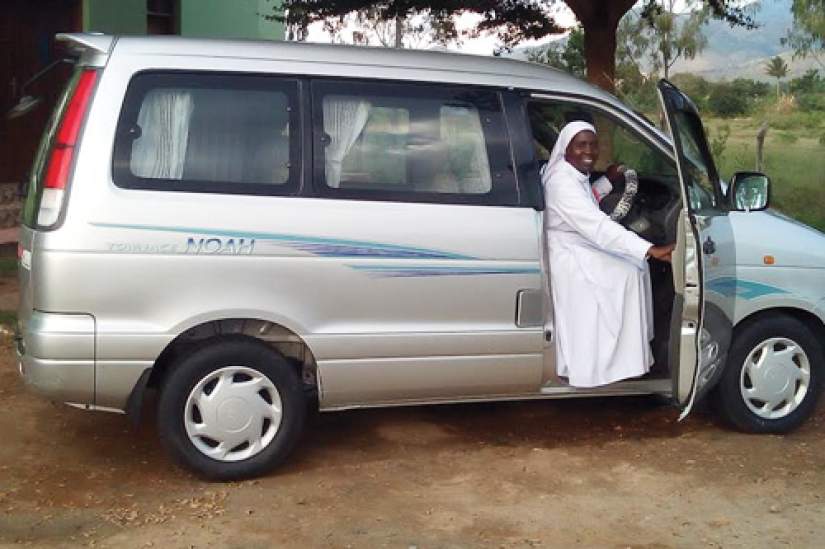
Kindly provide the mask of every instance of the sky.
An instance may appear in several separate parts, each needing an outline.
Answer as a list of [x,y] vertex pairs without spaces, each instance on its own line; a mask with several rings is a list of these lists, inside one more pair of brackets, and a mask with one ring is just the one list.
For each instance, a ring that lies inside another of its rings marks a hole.
[[[482,55],[491,55],[500,44],[494,35],[486,35],[478,38],[464,39],[461,44],[449,44],[446,49],[463,53]],[[560,2],[557,9],[556,20],[561,26],[570,27],[576,24],[576,19],[567,6]],[[321,22],[309,26],[308,41],[327,43],[331,42],[331,36],[324,31]],[[465,14],[458,17],[457,24],[458,29],[470,29],[482,18],[474,14]],[[519,44],[519,48],[537,46],[558,38],[563,35],[559,35],[538,41],[525,41]],[[358,27],[348,26],[343,33],[345,43],[352,43],[351,34],[353,30],[358,30]],[[423,43],[416,45],[416,48],[424,49],[439,46]]]

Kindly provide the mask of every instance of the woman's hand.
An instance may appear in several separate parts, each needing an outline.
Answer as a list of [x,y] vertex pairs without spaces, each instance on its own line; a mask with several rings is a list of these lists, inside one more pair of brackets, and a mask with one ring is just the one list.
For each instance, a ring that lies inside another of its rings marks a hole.
[[673,251],[675,247],[675,243],[670,244],[658,246],[651,246],[648,251],[648,255],[653,258],[662,261],[670,263],[672,258],[671,256]]

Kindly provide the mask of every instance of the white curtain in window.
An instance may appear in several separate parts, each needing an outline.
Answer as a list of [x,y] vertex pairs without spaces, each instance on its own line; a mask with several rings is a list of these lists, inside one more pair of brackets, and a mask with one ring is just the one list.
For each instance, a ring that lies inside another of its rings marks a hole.
[[325,97],[323,101],[323,109],[324,131],[330,138],[330,142],[326,147],[324,153],[326,182],[329,187],[336,188],[340,187],[342,164],[344,159],[363,130],[369,116],[371,106],[368,101],[342,96],[331,95]]
[[480,121],[478,112],[474,108],[453,106],[443,106],[441,110],[441,138],[446,142],[454,175],[459,182],[460,192],[468,194],[483,194],[491,191],[491,178],[483,130]]
[[139,113],[137,123],[141,130],[141,136],[134,141],[130,167],[133,174],[139,177],[161,179],[182,179],[189,136],[189,129],[193,107],[191,92],[171,89],[151,90],[145,97]]

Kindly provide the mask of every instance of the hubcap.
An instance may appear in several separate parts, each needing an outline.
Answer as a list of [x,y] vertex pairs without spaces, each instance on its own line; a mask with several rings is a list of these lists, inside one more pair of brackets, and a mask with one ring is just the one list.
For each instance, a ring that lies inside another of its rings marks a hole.
[[801,346],[788,338],[771,338],[757,345],[747,357],[740,374],[740,390],[747,407],[758,416],[767,419],[777,419],[787,416],[799,406],[807,394],[810,386],[810,366],[808,358]]
[[278,390],[268,378],[256,370],[240,366],[229,366],[214,371],[199,381],[190,393],[186,402],[184,423],[188,437],[195,447],[206,456],[221,461],[238,461],[254,456],[270,444],[278,430],[282,417],[282,403]]

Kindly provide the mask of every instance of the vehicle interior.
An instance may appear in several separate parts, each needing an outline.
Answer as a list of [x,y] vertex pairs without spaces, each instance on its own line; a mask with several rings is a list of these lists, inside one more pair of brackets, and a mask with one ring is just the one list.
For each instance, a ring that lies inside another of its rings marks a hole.
[[[560,131],[567,123],[578,120],[589,122],[595,126],[599,141],[599,158],[591,178],[591,184],[603,176],[612,164],[622,164],[638,173],[638,191],[628,199],[630,206],[626,214],[617,222],[655,245],[671,243],[676,239],[678,218],[681,208],[681,197],[677,169],[671,158],[642,138],[637,133],[606,113],[588,106],[542,99],[528,102],[527,111],[533,134],[533,140],[539,162],[543,163],[548,159]],[[656,379],[669,377],[668,344],[674,297],[674,289],[671,265],[662,261],[649,260],[652,287],[655,331],[655,338],[652,344],[655,363],[646,377]],[[609,215],[625,195],[625,181],[621,178],[600,202],[600,208]]]

